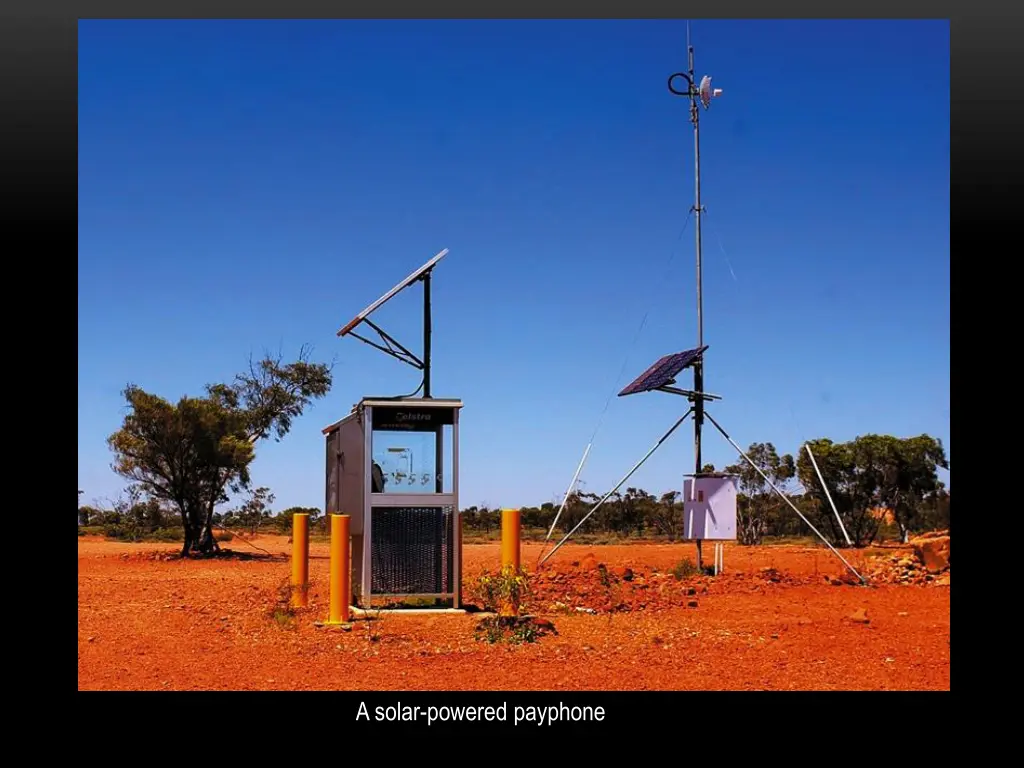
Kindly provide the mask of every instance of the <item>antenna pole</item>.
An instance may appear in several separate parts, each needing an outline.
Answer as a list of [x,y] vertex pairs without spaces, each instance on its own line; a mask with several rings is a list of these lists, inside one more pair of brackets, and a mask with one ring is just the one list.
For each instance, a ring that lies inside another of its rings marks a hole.
[[[703,209],[701,203],[699,126],[698,90],[695,86],[694,51],[693,46],[688,46],[688,65],[690,78],[690,118],[694,128],[695,196],[693,211],[695,215],[696,273],[697,320],[698,347],[703,347],[702,264],[702,233],[701,226]],[[700,356],[694,366],[694,385],[695,397],[694,422],[695,475],[701,474],[703,466],[702,457],[702,427],[704,419],[703,378],[703,360]],[[702,541],[697,539],[697,563],[698,569],[702,568]]]
[[[710,78],[706,77],[699,85],[695,82],[694,49],[689,43],[689,25],[687,35],[688,71],[673,73],[668,80],[668,88],[673,95],[687,97],[690,101],[690,119],[694,128],[694,151],[695,201],[691,211],[696,217],[695,237],[696,243],[697,332],[699,349],[704,347],[703,328],[702,266],[702,217],[704,210],[701,201],[700,167],[699,116],[698,99],[707,108],[710,104],[710,99],[722,93],[719,89],[710,90]],[[703,356],[699,356],[694,363],[694,383],[693,392],[688,394],[694,405],[695,476],[701,476],[703,465],[702,457],[701,432],[705,416],[704,369]],[[677,78],[685,78],[688,86],[686,90],[677,89],[672,82]],[[702,540],[696,541],[698,569],[702,567]]]
[[423,396],[426,400],[431,398],[431,336],[432,328],[431,305],[431,274],[432,270],[428,270],[423,277],[424,314],[423,341]]

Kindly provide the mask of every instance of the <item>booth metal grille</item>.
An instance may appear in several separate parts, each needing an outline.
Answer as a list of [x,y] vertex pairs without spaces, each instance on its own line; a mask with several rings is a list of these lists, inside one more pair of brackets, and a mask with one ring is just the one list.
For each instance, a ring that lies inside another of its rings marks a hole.
[[371,592],[376,595],[438,595],[451,594],[454,590],[454,514],[451,506],[435,507],[376,507],[372,509],[371,538]]

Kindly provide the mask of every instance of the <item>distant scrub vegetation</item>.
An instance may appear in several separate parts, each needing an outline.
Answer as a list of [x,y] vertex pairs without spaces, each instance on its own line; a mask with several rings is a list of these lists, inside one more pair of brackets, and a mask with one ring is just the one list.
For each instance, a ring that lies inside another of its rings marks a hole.
[[[926,435],[907,439],[868,434],[845,444],[820,439],[809,443],[853,546],[866,546],[881,539],[907,539],[912,533],[950,527],[950,493],[937,478],[937,468],[949,468],[941,442]],[[683,506],[679,490],[657,495],[632,487],[613,495],[577,530],[577,540],[677,540],[682,538]],[[98,533],[117,540],[182,542],[185,537],[180,515],[171,505],[157,501],[131,486],[121,499],[105,506],[79,506],[79,533]],[[845,546],[845,539],[812,464],[804,452],[795,461],[792,455],[780,455],[771,443],[755,443],[745,452],[757,466],[835,546]],[[745,460],[722,470],[739,477],[738,542],[752,546],[771,539],[802,538],[813,533]],[[266,533],[290,535],[294,513],[309,513],[312,536],[326,537],[326,520],[319,508],[293,507],[273,513],[274,494],[266,487],[249,489],[239,506],[214,514],[211,521],[218,541]],[[500,508],[471,506],[462,510],[462,523],[467,539],[498,537],[500,530]],[[524,538],[544,538],[555,519],[560,503],[548,502],[538,506],[520,508]],[[604,494],[577,492],[569,497],[556,526],[561,536],[576,526]]]
[[[129,541],[181,541],[182,556],[213,554],[229,534],[290,533],[294,513],[309,512],[314,536],[327,535],[321,510],[292,507],[276,514],[272,510],[275,495],[266,487],[253,487],[251,472],[257,446],[269,439],[282,440],[309,405],[325,396],[332,386],[332,365],[312,362],[308,346],[290,363],[277,354],[249,360],[249,366],[228,381],[208,384],[202,395],[169,400],[131,384],[123,391],[127,407],[122,426],[108,438],[114,470],[130,484],[120,499],[104,506],[79,506],[79,531],[99,531],[111,538]],[[755,545],[767,538],[807,536],[812,531],[771,488],[776,486],[834,546],[846,546],[844,530],[854,546],[865,546],[890,534],[906,541],[914,531],[949,527],[949,492],[938,479],[937,470],[950,468],[941,441],[927,435],[907,438],[866,434],[843,444],[824,438],[808,442],[828,486],[826,491],[802,446],[797,457],[779,454],[772,443],[755,443],[724,472],[738,476],[739,493],[737,537],[740,544]],[[677,489],[657,496],[636,487],[612,495],[580,528],[577,535],[676,540],[682,536],[683,506]],[[462,510],[463,530],[470,536],[495,536],[500,526],[500,511],[473,506]],[[601,496],[580,490],[569,497],[557,525],[563,535],[582,521]],[[559,505],[553,502],[521,509],[527,537],[543,536],[555,521]],[[220,513],[230,496],[243,497],[239,505]],[[829,496],[842,522],[837,521]]]

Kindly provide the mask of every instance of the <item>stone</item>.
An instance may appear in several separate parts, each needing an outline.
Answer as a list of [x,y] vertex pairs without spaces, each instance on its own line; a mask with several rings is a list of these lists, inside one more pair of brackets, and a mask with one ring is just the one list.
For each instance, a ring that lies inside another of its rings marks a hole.
[[612,575],[623,581],[632,581],[633,577],[633,573],[632,569],[624,566],[616,566],[611,569]]
[[549,620],[537,617],[531,619],[532,625],[537,629],[543,632],[549,632],[553,634],[558,634],[555,625]]
[[850,621],[863,624],[869,624],[870,621],[864,608],[860,608],[848,617]]
[[589,553],[583,557],[579,564],[579,568],[584,571],[591,571],[598,570],[601,565],[597,559],[592,553]]
[[916,554],[923,564],[925,568],[934,573],[941,572],[950,567],[950,541],[949,536],[915,539],[912,543]]

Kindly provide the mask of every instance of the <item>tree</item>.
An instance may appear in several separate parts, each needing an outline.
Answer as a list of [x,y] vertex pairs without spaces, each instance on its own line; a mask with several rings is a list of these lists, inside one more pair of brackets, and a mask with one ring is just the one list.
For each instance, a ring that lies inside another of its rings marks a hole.
[[[867,546],[877,537],[881,521],[871,511],[879,508],[890,509],[904,542],[921,519],[922,509],[932,494],[937,494],[941,488],[937,475],[937,468],[949,468],[941,441],[926,435],[906,439],[871,434],[858,437],[848,443],[836,444],[826,439],[813,440],[809,443],[844,526],[855,546]],[[809,458],[802,453],[798,462],[799,479],[812,501],[812,513],[818,527],[836,545],[845,545],[844,540],[825,492]]]
[[683,512],[682,507],[679,503],[680,491],[672,490],[663,494],[656,503],[652,496],[643,491],[639,491],[648,513],[648,517],[653,527],[662,535],[673,541],[677,539],[683,532]]
[[925,530],[950,529],[950,492],[939,482],[940,487],[925,497],[919,506],[919,513],[920,527]]
[[275,500],[274,494],[267,487],[261,487],[250,490],[246,499],[240,507],[231,514],[231,518],[242,526],[249,529],[250,534],[255,535],[267,518],[271,517],[271,506]]
[[151,498],[171,502],[180,514],[184,531],[183,557],[195,552],[208,554],[219,549],[213,535],[214,507],[228,500],[227,491],[241,492],[250,486],[249,467],[255,456],[255,443],[272,436],[281,441],[295,420],[312,401],[327,394],[332,382],[330,366],[309,362],[307,349],[303,347],[296,362],[284,364],[280,357],[251,361],[248,371],[239,375],[229,384],[208,385],[205,397],[183,397],[175,404],[130,384],[124,392],[129,411],[121,428],[107,439],[114,454],[113,470],[141,487]]
[[634,487],[629,487],[619,501],[620,510],[617,519],[621,533],[628,535],[635,532],[638,536],[642,536],[652,509],[657,503],[649,493]]
[[309,517],[308,523],[311,530],[321,523],[322,514],[320,509],[315,507],[305,507],[297,506],[288,508],[283,511],[278,513],[274,519],[274,523],[281,531],[289,533],[293,530],[293,516],[296,514],[307,514]]
[[826,438],[808,441],[818,467],[829,486],[827,495],[810,459],[802,450],[797,461],[798,477],[808,501],[807,514],[817,529],[836,547],[846,547],[846,540],[828,500],[830,495],[840,519],[854,546],[860,547],[871,543],[877,535],[880,520],[871,514],[873,491],[871,480],[860,477],[852,443],[836,443]]
[[[741,457],[740,463],[726,467],[725,472],[738,476],[740,495],[737,502],[737,536],[740,543],[746,545],[755,545],[761,543],[773,515],[778,515],[785,503],[756,470]],[[786,492],[786,485],[796,474],[796,467],[793,457],[788,454],[780,456],[772,442],[751,444],[746,453],[756,466],[782,491]]]
[[930,496],[943,488],[937,476],[937,468],[949,469],[941,440],[925,435],[903,439],[890,436],[868,435],[854,440],[854,454],[862,481],[873,485],[874,506],[891,510],[903,544],[908,541],[911,530],[915,529],[922,518],[922,504]]
[[103,516],[103,510],[91,505],[84,505],[78,508],[79,526],[87,526],[99,524],[102,520]]

